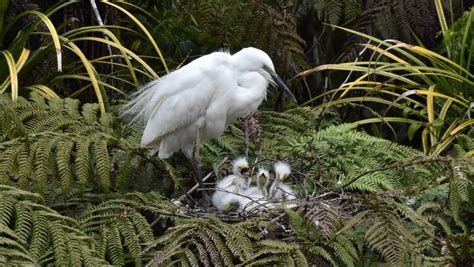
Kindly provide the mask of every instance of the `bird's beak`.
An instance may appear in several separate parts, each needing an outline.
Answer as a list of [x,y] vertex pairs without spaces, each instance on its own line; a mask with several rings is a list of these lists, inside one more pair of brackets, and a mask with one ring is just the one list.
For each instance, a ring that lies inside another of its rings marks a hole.
[[240,172],[242,176],[246,177],[250,177],[250,171],[248,167],[242,167]]
[[296,97],[294,95],[290,90],[288,87],[275,72],[271,71],[269,72],[273,79],[276,84],[283,89],[284,92],[296,103],[297,103]]

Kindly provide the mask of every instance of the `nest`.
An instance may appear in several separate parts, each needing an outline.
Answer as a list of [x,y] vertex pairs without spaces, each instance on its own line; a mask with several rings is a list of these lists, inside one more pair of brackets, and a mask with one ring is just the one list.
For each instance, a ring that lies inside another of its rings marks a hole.
[[[317,195],[297,196],[297,198],[290,201],[268,201],[264,203],[260,199],[252,209],[245,209],[240,212],[233,211],[229,212],[223,212],[212,206],[211,201],[197,201],[193,198],[189,196],[173,202],[179,206],[177,213],[185,216],[204,219],[217,218],[226,223],[237,223],[253,219],[257,219],[274,222],[283,225],[287,225],[286,210],[291,210],[303,215],[304,217],[318,226],[324,227],[323,222],[330,218],[348,219],[361,210],[360,204],[354,204],[350,196],[343,192],[339,192],[332,190],[327,190]],[[214,188],[206,188],[202,190],[214,191]]]
[[[361,204],[354,201],[350,195],[341,190],[326,188],[322,186],[318,186],[319,191],[317,193],[309,189],[305,180],[308,177],[297,177],[303,174],[299,172],[293,172],[292,179],[302,185],[304,194],[295,195],[295,199],[284,201],[274,201],[266,199],[251,202],[252,209],[245,208],[240,212],[233,211],[227,212],[223,212],[214,207],[210,200],[195,199],[190,194],[197,190],[204,190],[211,194],[216,190],[216,183],[205,183],[205,188],[201,189],[196,185],[185,194],[173,201],[177,205],[177,209],[176,213],[189,218],[194,218],[207,220],[218,219],[223,222],[232,224],[252,220],[256,220],[273,223],[277,228],[278,236],[283,237],[289,237],[295,234],[290,224],[290,215],[295,213],[304,218],[304,220],[313,224],[323,233],[329,234],[336,232],[336,227],[334,223],[337,221],[351,218],[362,209]],[[260,229],[263,235],[268,236],[267,229]],[[212,172],[202,179],[206,181],[212,176]],[[225,158],[219,167],[227,160]]]

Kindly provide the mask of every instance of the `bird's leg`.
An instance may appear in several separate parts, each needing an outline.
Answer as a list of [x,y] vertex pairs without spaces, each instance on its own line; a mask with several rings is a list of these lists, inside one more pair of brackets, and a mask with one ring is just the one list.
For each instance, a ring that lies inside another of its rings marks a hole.
[[249,148],[249,134],[250,136],[249,129],[249,123],[251,116],[250,114],[249,116],[245,117],[243,122],[244,128],[245,146],[245,157],[248,158]]
[[[200,148],[200,132],[198,129],[196,136],[196,145],[195,150],[192,161],[194,170],[196,175],[196,179],[198,183],[200,189],[204,188],[203,184],[201,167]],[[209,200],[209,195],[203,190],[202,189],[201,194],[202,197],[205,202]]]

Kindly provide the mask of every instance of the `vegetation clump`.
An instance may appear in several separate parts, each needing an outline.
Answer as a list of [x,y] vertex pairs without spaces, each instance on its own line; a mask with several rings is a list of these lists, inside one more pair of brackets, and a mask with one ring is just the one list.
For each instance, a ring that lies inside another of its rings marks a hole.
[[[381,264],[392,266],[466,266],[474,261],[473,205],[474,201],[474,138],[471,119],[474,51],[474,10],[465,8],[464,1],[454,1],[450,7],[442,1],[394,1],[386,6],[380,1],[242,1],[144,1],[97,2],[95,6],[86,1],[41,1],[24,0],[0,2],[0,56],[4,63],[0,68],[0,265],[117,266],[193,266],[272,265],[305,266],[373,266]],[[182,154],[167,160],[159,160],[140,147],[141,125],[128,123],[118,116],[118,107],[128,101],[127,95],[149,80],[156,79],[199,55],[221,48],[236,50],[242,46],[255,46],[268,52],[276,64],[276,69],[296,94],[300,105],[285,103],[281,95],[269,93],[269,102],[246,120],[233,123],[222,137],[200,144],[207,191],[230,172],[229,160],[247,152],[251,167],[269,165],[282,159],[292,165],[291,175],[285,180],[297,194],[291,206],[277,206],[258,212],[221,212],[202,201],[195,189],[194,170]],[[428,14],[424,19],[431,30],[422,34],[417,11],[421,6]]]

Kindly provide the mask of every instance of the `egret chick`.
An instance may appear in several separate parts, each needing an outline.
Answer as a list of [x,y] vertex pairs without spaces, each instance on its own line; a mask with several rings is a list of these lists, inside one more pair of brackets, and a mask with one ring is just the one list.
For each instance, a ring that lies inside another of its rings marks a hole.
[[242,189],[247,189],[249,186],[249,181],[251,180],[250,173],[250,167],[248,162],[246,158],[245,157],[242,157],[235,159],[232,164],[232,170],[234,175],[238,176],[237,183],[240,187]]
[[[293,191],[287,185],[283,184],[283,182],[291,173],[291,168],[289,164],[285,162],[280,161],[276,163],[275,162],[274,167],[275,177],[269,191],[271,198],[278,200],[283,199],[291,193],[293,193]],[[290,191],[292,192],[287,192]]]
[[267,196],[269,192],[268,190],[270,190],[268,188],[270,184],[270,174],[268,170],[264,168],[259,168],[259,170],[257,174],[258,179],[257,180],[257,185],[258,187],[262,192],[264,196]]
[[252,181],[254,185],[243,191],[242,195],[239,199],[240,204],[238,211],[247,210],[252,210],[256,208],[262,207],[266,207],[265,205],[266,201],[265,199],[268,193],[267,188],[270,180],[270,176],[269,171],[263,168],[260,168],[257,174]]
[[250,191],[244,191],[248,193],[249,193],[258,191],[265,196],[268,192],[267,188],[269,183],[270,175],[268,170],[264,168],[259,168],[258,173],[250,179],[249,189],[253,189]]
[[240,117],[245,117],[256,111],[259,106],[266,97],[266,90],[269,84],[275,84],[279,86],[296,102],[295,97],[282,80],[278,77],[271,59],[264,51],[249,46],[232,55],[226,52],[215,52],[201,57],[157,80],[150,82],[132,96],[132,100],[122,109],[122,113],[132,117],[132,121],[141,121],[146,125],[141,141],[143,147],[150,148],[153,154],[157,152],[160,159],[170,158],[175,152],[181,150],[188,158],[192,158],[195,145],[198,149],[194,155],[193,165],[201,188],[202,180],[200,168],[199,146],[200,142],[219,137],[226,129],[231,122]]
[[248,188],[249,172],[249,166],[248,162],[246,158],[242,157],[242,158],[235,159],[232,163],[232,174],[225,177],[220,181],[216,184],[216,190],[212,196],[211,200],[213,205],[219,210],[224,211],[230,209],[229,205],[233,205],[233,203],[239,203],[239,194]]

